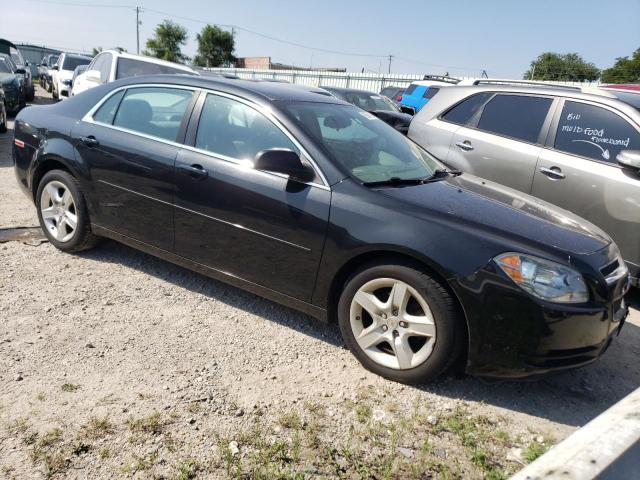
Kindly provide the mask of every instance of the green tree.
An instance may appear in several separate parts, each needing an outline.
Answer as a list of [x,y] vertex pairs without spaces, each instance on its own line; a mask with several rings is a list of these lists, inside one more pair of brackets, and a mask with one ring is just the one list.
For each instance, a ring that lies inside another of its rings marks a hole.
[[600,75],[599,69],[592,63],[586,62],[578,53],[559,54],[551,52],[545,52],[532,61],[529,69],[524,73],[523,78],[526,79],[560,81],[589,81],[596,80]]
[[197,54],[194,58],[194,65],[201,67],[215,67],[227,64],[235,60],[234,52],[235,42],[233,35],[229,32],[223,30],[216,26],[206,25],[197,36],[198,48]]
[[174,62],[183,62],[188,58],[181,53],[181,46],[185,45],[188,37],[186,29],[180,25],[169,20],[165,20],[155,27],[154,33],[154,37],[148,39],[146,43],[146,49],[143,53],[146,55]]
[[627,57],[618,57],[613,67],[603,70],[601,80],[605,83],[640,83],[640,47],[632,54],[631,58]]
[[92,51],[91,56],[95,57],[97,55],[102,51],[102,47],[93,47]]

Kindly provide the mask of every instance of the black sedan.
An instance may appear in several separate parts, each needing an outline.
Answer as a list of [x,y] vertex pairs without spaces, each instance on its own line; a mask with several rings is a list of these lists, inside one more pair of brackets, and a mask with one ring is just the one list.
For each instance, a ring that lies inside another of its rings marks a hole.
[[500,377],[519,377],[586,364],[603,353],[627,316],[623,296],[628,286],[628,274],[615,244],[601,230],[576,216],[516,191],[444,167],[428,153],[377,118],[343,101],[282,84],[173,75],[128,78],[97,87],[59,104],[25,109],[16,118],[13,154],[18,182],[35,204],[42,227],[51,243],[61,251],[76,252],[94,246],[99,237],[108,237],[331,322],[337,321],[346,343],[363,366],[385,377],[408,383],[426,382],[458,362],[470,373]]
[[414,116],[401,112],[393,102],[386,97],[369,91],[345,88],[331,87],[321,87],[328,91],[335,97],[357,106],[379,118],[405,135],[408,133],[409,125]]
[[24,77],[24,70],[18,68],[8,55],[4,54],[0,54],[0,84],[4,92],[4,101],[7,112],[16,113],[26,105],[26,93]]

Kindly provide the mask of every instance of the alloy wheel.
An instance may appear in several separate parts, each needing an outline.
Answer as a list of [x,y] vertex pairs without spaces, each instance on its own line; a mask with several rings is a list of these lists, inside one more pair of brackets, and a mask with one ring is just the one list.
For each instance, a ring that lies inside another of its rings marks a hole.
[[75,201],[68,187],[59,181],[53,180],[46,185],[42,191],[40,205],[41,214],[45,228],[58,242],[67,242],[72,239],[76,231],[78,219]]
[[432,353],[436,338],[436,327],[433,316],[426,300],[418,291],[405,282],[391,278],[377,278],[366,283],[358,289],[352,300],[350,308],[350,324],[357,344],[368,357],[378,364],[392,369],[405,370],[417,367],[426,361]]

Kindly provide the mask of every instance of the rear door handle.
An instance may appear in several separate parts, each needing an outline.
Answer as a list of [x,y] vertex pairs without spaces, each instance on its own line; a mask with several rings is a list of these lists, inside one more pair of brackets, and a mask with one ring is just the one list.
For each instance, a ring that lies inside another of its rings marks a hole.
[[203,179],[208,177],[208,173],[202,165],[196,164],[190,165],[178,165],[178,169],[184,173],[194,178],[199,178]]
[[94,147],[99,145],[99,141],[92,135],[85,137],[81,137],[81,139],[80,139],[82,143],[89,147]]
[[467,140],[463,141],[456,142],[456,146],[465,151],[470,151],[474,149],[474,148],[471,143]]
[[540,170],[541,173],[552,179],[563,179],[567,176],[566,175],[562,173],[561,169],[558,167],[550,167],[552,168],[541,167]]

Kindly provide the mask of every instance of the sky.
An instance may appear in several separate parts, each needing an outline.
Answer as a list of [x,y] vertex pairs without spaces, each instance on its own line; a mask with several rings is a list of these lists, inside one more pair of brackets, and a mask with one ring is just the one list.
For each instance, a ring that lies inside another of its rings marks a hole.
[[[157,24],[168,18],[188,28],[189,39],[182,52],[191,57],[196,53],[196,35],[206,23],[236,26],[236,56],[271,56],[272,61],[306,67],[343,67],[350,71],[387,72],[391,54],[391,73],[420,73],[480,76],[484,69],[490,77],[521,78],[533,59],[546,50],[561,53],[576,52],[599,68],[611,67],[617,57],[627,56],[640,46],[640,0],[483,0],[420,0],[396,2],[377,0],[270,0],[0,0],[0,36],[16,43],[23,42],[49,46],[70,51],[90,51],[94,47],[112,48],[119,45],[131,52],[136,52],[135,4],[142,7],[140,33],[141,51]],[[316,49],[304,48],[266,37],[274,38]]]

